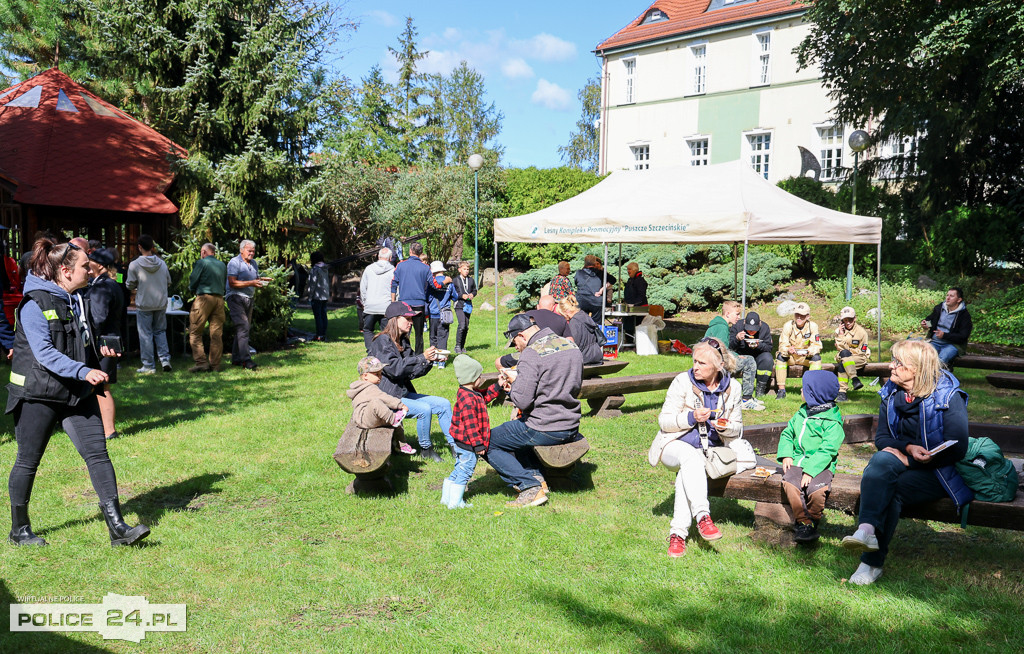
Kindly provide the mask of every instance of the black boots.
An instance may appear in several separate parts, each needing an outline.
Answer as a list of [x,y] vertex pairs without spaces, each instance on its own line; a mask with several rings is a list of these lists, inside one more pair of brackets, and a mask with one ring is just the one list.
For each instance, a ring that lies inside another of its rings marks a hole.
[[435,451],[433,447],[421,447],[419,454],[419,457],[427,461],[438,462],[442,461],[441,456]]
[[150,529],[146,526],[141,524],[135,527],[129,527],[122,518],[120,505],[118,498],[99,504],[100,508],[109,530],[111,541],[111,546],[131,545],[143,539],[150,534]]
[[769,386],[771,382],[771,376],[761,376],[759,375],[757,380],[756,389],[756,397],[761,397],[767,394]]
[[36,546],[44,546],[48,544],[44,539],[35,535],[31,529],[27,509],[27,505],[15,505],[11,504],[12,522],[12,528],[9,535],[9,541],[15,545]]
[[860,390],[864,385],[858,377],[853,377],[851,381],[853,390]]

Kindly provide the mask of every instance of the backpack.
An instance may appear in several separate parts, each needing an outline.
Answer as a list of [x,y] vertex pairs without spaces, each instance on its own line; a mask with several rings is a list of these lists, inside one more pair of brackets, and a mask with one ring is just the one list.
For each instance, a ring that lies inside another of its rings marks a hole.
[[386,247],[392,251],[390,262],[393,266],[397,266],[398,262],[403,258],[403,246],[400,240],[392,236],[387,235],[383,235],[376,241],[376,246],[378,250]]
[[966,484],[975,494],[975,499],[987,502],[1009,502],[1014,500],[1019,482],[1018,474],[1012,462],[1004,458],[998,445],[989,438],[985,437],[978,438],[970,437],[967,453],[963,459],[955,464],[958,472]]
[[607,338],[603,328],[591,319],[591,324],[588,326],[594,334],[597,342],[597,346],[603,347],[608,343]]

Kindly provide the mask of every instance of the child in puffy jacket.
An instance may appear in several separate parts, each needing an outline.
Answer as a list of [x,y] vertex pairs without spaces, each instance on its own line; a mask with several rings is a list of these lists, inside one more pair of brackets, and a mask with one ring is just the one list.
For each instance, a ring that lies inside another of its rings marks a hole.
[[[383,374],[384,365],[376,356],[366,356],[357,363],[358,379],[351,383],[347,395],[353,403],[353,414],[352,419],[356,426],[362,429],[370,429],[380,427],[398,427],[408,412],[408,407],[397,398],[381,390],[379,384]],[[401,445],[401,451],[407,455],[416,451],[404,441]]]
[[835,472],[839,449],[845,438],[842,416],[836,402],[839,386],[836,376],[828,371],[812,370],[804,373],[802,394],[805,402],[789,422],[780,436],[777,455],[783,469],[783,487],[794,516],[794,540],[799,543],[814,542],[819,536],[817,528],[822,516],[825,503]]

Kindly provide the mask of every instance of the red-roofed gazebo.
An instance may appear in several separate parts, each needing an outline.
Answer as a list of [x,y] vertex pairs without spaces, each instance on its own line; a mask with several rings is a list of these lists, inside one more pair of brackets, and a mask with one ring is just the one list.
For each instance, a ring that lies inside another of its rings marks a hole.
[[107,247],[117,247],[125,263],[136,255],[133,243],[140,233],[150,233],[165,244],[177,216],[177,208],[165,194],[175,178],[169,166],[174,159],[187,156],[185,149],[96,96],[57,69],[51,69],[0,92],[0,222],[10,230],[10,252],[15,257],[30,246],[28,242],[39,229],[99,240]]

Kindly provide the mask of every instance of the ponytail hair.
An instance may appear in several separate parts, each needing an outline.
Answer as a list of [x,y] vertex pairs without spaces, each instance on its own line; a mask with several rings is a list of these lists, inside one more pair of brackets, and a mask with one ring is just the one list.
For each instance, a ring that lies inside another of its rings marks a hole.
[[49,281],[55,281],[62,263],[73,265],[78,257],[68,255],[68,249],[76,249],[69,243],[58,244],[54,237],[41,237],[34,243],[29,264],[29,268],[33,275]]

